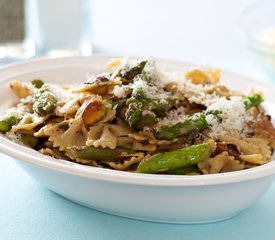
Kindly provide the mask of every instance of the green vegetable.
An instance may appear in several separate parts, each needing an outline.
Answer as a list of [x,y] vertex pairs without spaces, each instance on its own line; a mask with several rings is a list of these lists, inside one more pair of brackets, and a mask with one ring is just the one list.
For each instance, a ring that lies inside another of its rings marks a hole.
[[145,126],[149,126],[155,123],[156,123],[157,120],[155,115],[148,113],[150,114],[146,114],[142,116],[139,120],[139,121],[136,122],[135,127],[136,130],[142,130]]
[[205,115],[203,113],[199,113],[201,114],[198,114],[193,117],[192,117],[191,121],[196,125],[199,131],[200,131],[208,127],[208,123],[207,123]]
[[37,88],[39,89],[40,88],[44,85],[44,82],[42,80],[38,79],[34,79],[31,81],[32,85],[33,85]]
[[112,104],[112,108],[118,112],[120,112],[122,108],[126,106],[126,99],[120,99],[115,101],[109,102]]
[[262,96],[259,94],[255,94],[257,95],[248,96],[244,97],[243,100],[244,103],[246,108],[247,109],[251,108],[251,107],[260,105],[264,100]]
[[140,119],[142,115],[143,107],[143,103],[138,101],[134,101],[134,102],[129,103],[125,114],[126,119],[126,123],[127,121],[131,127],[134,127],[135,125]]
[[135,151],[130,149],[122,148],[117,148],[113,149],[105,148],[106,149],[99,147],[98,148],[92,147],[85,148],[79,147],[74,147],[68,150],[68,152],[72,154],[72,156],[76,158],[89,159],[103,161],[114,161],[119,160],[121,159],[121,155],[123,152],[130,153],[134,153]]
[[134,77],[142,73],[143,70],[147,62],[147,60],[146,60],[139,62],[135,65],[131,67],[127,66],[120,72],[120,76],[125,79],[129,81],[131,81],[135,78]]
[[50,90],[46,89],[40,89],[35,95],[35,101],[33,106],[33,110],[37,113],[42,116],[45,116],[49,114],[53,113],[56,107],[57,99],[56,97]]
[[212,150],[214,142],[210,141],[208,142],[192,146],[185,148],[176,150],[164,153],[159,153],[152,156],[141,161],[138,166],[137,172],[142,173],[156,173],[168,171],[174,169],[181,168],[193,165],[203,161],[210,157]]
[[[176,101],[175,99],[171,97],[166,99],[162,99],[154,98],[155,99],[146,98],[143,91],[140,87],[139,89],[133,89],[132,97],[126,101],[126,112],[125,114],[126,118],[126,122],[132,127],[137,130],[141,130],[145,126],[149,126],[156,122],[156,117],[162,117],[166,116],[167,112],[173,107]],[[153,114],[143,114],[142,115],[143,111],[149,111]]]
[[154,129],[153,133],[156,138],[170,140],[178,137],[187,136],[192,139],[196,137],[199,132],[208,127],[204,114],[200,114],[196,116],[185,120],[185,121],[177,123],[173,125],[166,125],[162,126],[159,130]]
[[192,173],[196,173],[200,174],[201,173],[197,165],[193,165],[189,166],[175,169],[171,169],[166,172],[167,174],[176,175],[184,175]]
[[170,98],[164,99],[157,99],[159,98],[152,99],[146,98],[142,100],[143,104],[144,104],[145,108],[147,108],[153,111],[157,116],[158,117],[164,117],[166,116],[168,111],[175,105],[176,99],[175,99],[171,97]]
[[[126,115],[126,120],[130,126],[138,130],[142,129],[144,126],[148,126],[156,122],[156,117],[164,117],[167,113],[173,106],[175,101],[171,100],[173,99],[168,99],[167,101],[163,101],[159,99],[150,99],[146,98],[142,99],[135,98],[131,97],[133,98],[128,99],[126,103],[126,110],[125,117]],[[144,114],[143,116],[142,112],[147,110],[152,112],[152,114]],[[143,127],[140,126],[143,125]]]
[[12,116],[7,116],[9,117],[5,117],[0,120],[0,131],[7,132],[11,130],[12,126],[17,124],[20,120],[19,118]]
[[20,140],[23,144],[28,146],[32,148],[36,148],[35,147],[38,143],[39,142],[39,138],[35,137],[31,135],[25,134],[20,134],[19,136]]
[[127,100],[125,99],[121,99],[112,103],[114,109],[116,110],[117,116],[122,116],[125,112],[122,110],[126,110],[125,115],[125,119],[128,124],[133,127],[137,130],[142,130],[145,126],[149,126],[155,123],[156,121],[156,117],[153,111],[150,113],[146,114],[142,114],[143,111],[146,104],[144,100],[138,101],[138,99],[131,98]]

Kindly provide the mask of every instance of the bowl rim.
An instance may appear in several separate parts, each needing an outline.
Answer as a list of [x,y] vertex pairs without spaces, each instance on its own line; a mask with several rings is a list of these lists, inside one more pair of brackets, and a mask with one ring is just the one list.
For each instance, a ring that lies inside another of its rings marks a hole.
[[[275,174],[275,160],[257,167],[233,172],[204,175],[198,175],[188,176],[147,174],[127,172],[102,168],[87,166],[64,160],[59,160],[42,154],[30,148],[11,141],[1,134],[0,137],[0,150],[1,152],[14,158],[41,167],[76,176],[103,181],[136,185],[161,186],[193,186],[216,185],[234,183],[248,181],[269,176]],[[103,59],[110,60],[111,58],[118,57],[117,55],[101,54],[96,54],[89,57],[71,57],[51,59],[52,58],[42,58],[16,63],[9,64],[6,66],[0,68],[1,76],[4,79],[15,71],[17,75],[22,73],[22,69],[26,71],[26,66],[32,66],[30,73],[35,70],[35,66],[40,69],[48,69],[47,67],[41,68],[41,64],[42,62],[44,67],[48,62],[51,65],[56,67],[56,63],[63,65],[67,63],[73,64],[75,66],[81,66],[81,61]],[[222,73],[232,77],[241,79],[243,81],[248,81],[252,84],[259,84],[258,82],[252,79],[225,71],[222,70]],[[166,61],[172,64],[174,63],[189,66],[193,64],[180,61],[167,60],[156,58],[157,61]],[[267,91],[275,92],[268,84],[263,84]],[[4,84],[6,81],[0,79],[0,84]]]

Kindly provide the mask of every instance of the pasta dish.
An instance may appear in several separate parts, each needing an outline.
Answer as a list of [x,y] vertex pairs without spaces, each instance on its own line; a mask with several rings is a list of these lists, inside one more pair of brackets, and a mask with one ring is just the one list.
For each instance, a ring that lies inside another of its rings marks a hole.
[[258,166],[270,161],[275,145],[275,130],[270,117],[266,112],[262,104],[264,100],[263,94],[252,90],[248,93],[244,93],[233,91],[220,83],[220,73],[219,69],[193,68],[180,74],[165,71],[157,68],[156,62],[151,58],[132,60],[124,59],[112,59],[107,65],[106,71],[97,75],[88,77],[86,81],[77,85],[62,85],[52,84],[39,79],[30,79],[30,83],[14,79],[10,84],[10,88],[18,97],[18,102],[9,108],[0,120],[0,131],[13,141],[27,146],[52,157],[90,166],[140,173],[187,175],[220,173],[241,170]]

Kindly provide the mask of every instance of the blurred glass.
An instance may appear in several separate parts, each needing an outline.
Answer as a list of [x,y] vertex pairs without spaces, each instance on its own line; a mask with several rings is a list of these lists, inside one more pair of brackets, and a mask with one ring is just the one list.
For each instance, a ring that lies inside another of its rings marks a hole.
[[24,0],[0,0],[0,63],[7,63],[18,60],[22,60],[31,57],[33,53],[32,49],[27,46],[24,41]]
[[252,51],[255,55],[265,70],[273,76],[275,76],[275,1],[263,1],[251,6],[243,12],[243,15],[241,21],[241,29],[245,40],[248,46]]
[[92,27],[91,4],[91,0],[25,0],[25,43],[28,47],[28,48],[33,50],[36,56],[60,57],[81,55],[86,56],[91,55],[92,51]]

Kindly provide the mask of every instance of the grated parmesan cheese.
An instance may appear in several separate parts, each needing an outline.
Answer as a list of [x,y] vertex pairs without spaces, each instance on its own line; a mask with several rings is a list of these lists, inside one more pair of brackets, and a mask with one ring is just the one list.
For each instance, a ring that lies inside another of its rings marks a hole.
[[181,78],[181,73],[180,73],[176,71],[168,71],[159,67],[157,67],[156,63],[153,58],[149,58],[147,59],[147,63],[145,66],[144,71],[145,71],[147,76],[153,81],[155,86],[157,86],[157,88],[163,88],[167,83],[174,82],[179,82]]
[[150,99],[157,98],[162,100],[160,101],[166,101],[165,99],[169,97],[170,95],[170,93],[169,92],[165,92],[161,89],[156,86],[152,86],[150,85],[145,81],[141,78],[140,78],[134,82],[130,87],[133,89],[142,89],[146,98],[152,98]]
[[214,85],[205,84],[207,85],[198,84],[195,84],[193,83],[189,80],[185,79],[179,87],[179,91],[187,98],[189,102],[193,103],[200,104],[207,106],[211,104],[215,98],[216,99],[218,97],[214,91],[213,92],[214,86]]
[[[206,120],[209,125],[211,130],[209,135],[212,137],[216,137],[220,135],[226,135],[224,134],[235,136],[242,136],[248,131],[247,122],[252,119],[251,115],[247,112],[244,104],[241,97],[232,97],[229,101],[224,97],[214,99],[213,103],[208,106],[206,110]],[[213,114],[214,111],[218,111],[218,114],[221,119],[221,123],[217,116]]]
[[122,86],[116,85],[113,89],[113,93],[116,97],[121,98],[122,98],[126,97],[128,92],[127,89],[128,91],[128,86],[120,85]]
[[45,86],[49,86],[51,92],[57,97],[58,101],[58,102],[65,103],[75,98],[76,95],[80,95],[78,94],[72,93],[70,89],[64,89],[60,88],[60,86],[52,84],[45,84]]
[[168,125],[173,125],[177,123],[182,122],[188,118],[188,116],[185,112],[185,108],[181,106],[182,107],[180,107],[176,109],[170,110],[166,116],[162,119],[158,119],[158,124],[159,126]]

